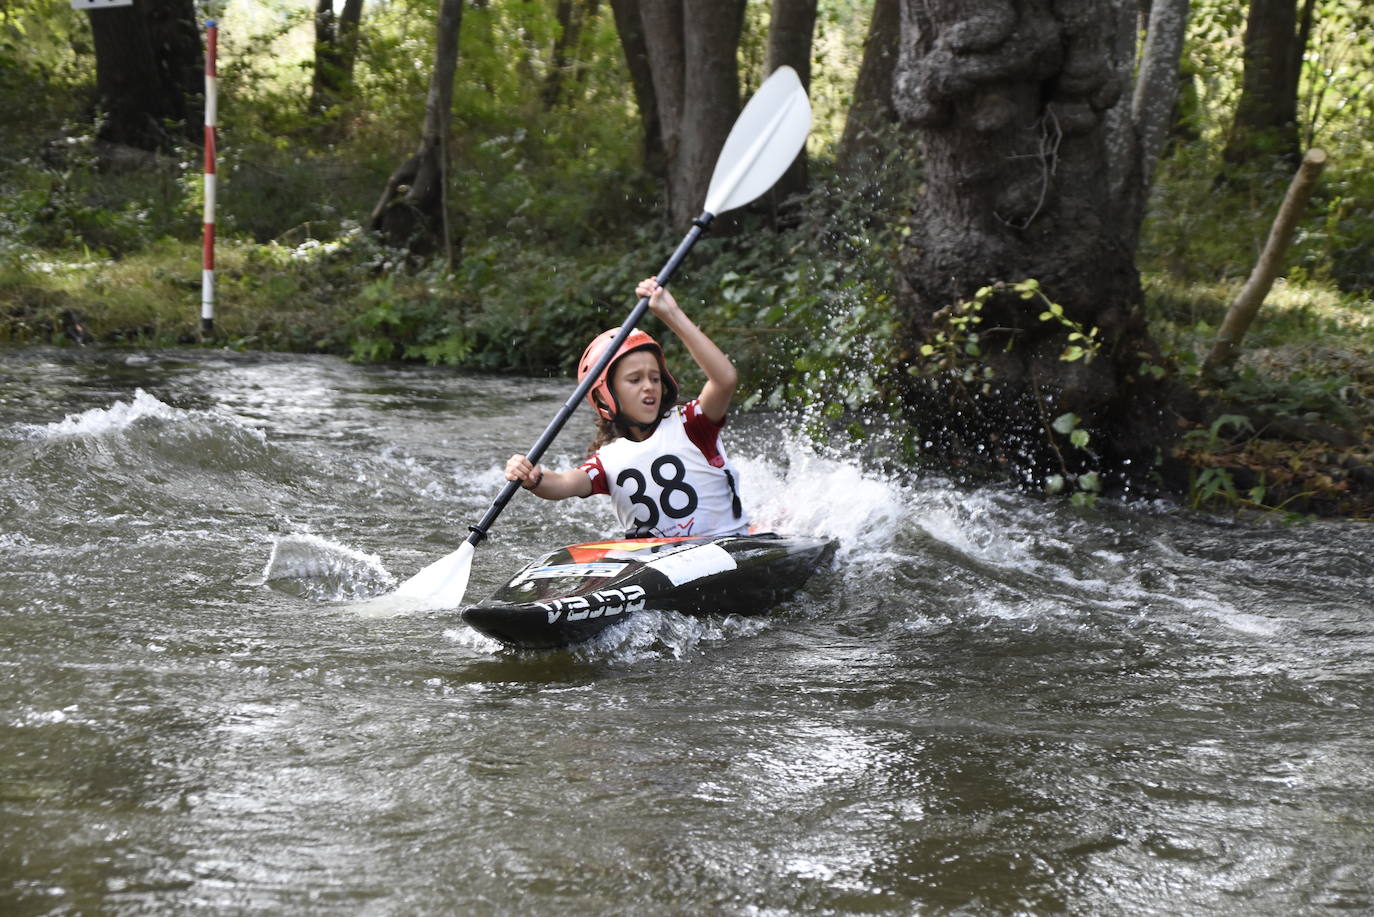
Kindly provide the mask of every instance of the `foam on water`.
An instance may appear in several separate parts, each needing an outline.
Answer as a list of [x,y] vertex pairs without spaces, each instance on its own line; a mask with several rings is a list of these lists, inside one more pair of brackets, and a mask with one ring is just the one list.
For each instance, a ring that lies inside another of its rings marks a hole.
[[[800,440],[786,439],[782,447],[760,455],[736,454],[744,499],[757,529],[835,538],[841,542],[834,571],[847,595],[860,598],[916,582],[938,583],[951,572],[978,586],[910,604],[910,627],[946,627],[952,613],[1005,622],[1016,627],[1092,628],[1123,620],[1169,629],[1220,626],[1242,634],[1272,636],[1288,624],[1243,610],[1206,587],[1178,595],[1169,566],[1146,566],[1136,547],[1114,544],[1111,511],[1069,511],[1057,503],[1045,505],[1045,513],[1027,512],[1026,501],[995,490],[970,490],[918,472],[898,481],[865,467],[859,459],[821,453]],[[263,579],[275,588],[320,601],[352,600],[349,611],[363,617],[388,617],[432,611],[425,603],[406,603],[392,591],[396,581],[376,557],[316,536],[289,536],[277,541]],[[497,542],[478,552],[478,580],[469,590],[484,593],[535,556],[559,545],[614,534],[608,508],[602,500],[540,501],[519,493],[500,521]],[[771,619],[711,619],[656,612],[638,615],[573,651],[583,657],[619,661],[684,658],[702,643],[772,627]],[[388,449],[372,469],[383,485],[392,476],[417,487],[427,501],[465,506],[453,525],[475,518],[505,483],[500,464],[481,461],[474,467],[440,470]],[[457,625],[443,632],[449,640],[481,653],[500,651],[500,645]],[[1101,526],[1100,545],[1084,551],[1084,531]],[[576,463],[568,455],[556,455],[547,465],[559,469]],[[137,401],[147,412],[158,413],[157,401]],[[801,596],[802,605],[825,600]]]
[[[1150,622],[1150,626],[1170,630],[1220,626],[1239,635],[1274,638],[1293,625],[1287,617],[1262,614],[1245,607],[1245,590],[1223,578],[1215,585],[1178,582],[1173,570],[1196,567],[1196,558],[1180,558],[1166,546],[1151,545],[1147,554],[1119,549],[1110,540],[1118,525],[1129,533],[1134,508],[1109,506],[1079,513],[1057,502],[1045,504],[1045,514],[1028,513],[1025,497],[1013,497],[994,489],[971,490],[919,472],[900,484],[864,468],[858,460],[820,455],[803,443],[788,440],[776,458],[735,459],[744,474],[747,502],[759,527],[787,532],[840,538],[837,568],[871,572],[899,565],[916,567],[946,562],[952,555],[925,556],[916,532],[953,551],[952,559],[979,578],[1008,583],[1008,589],[984,589],[970,597],[970,610],[985,617],[1032,626],[1084,628],[1097,616]],[[1085,552],[1084,534],[1099,528],[1100,546]],[[916,607],[913,620],[919,624],[927,610]],[[932,607],[935,622],[949,620]],[[1170,587],[1149,581],[1161,577]]]
[[130,402],[117,402],[107,408],[97,408],[67,415],[63,420],[45,424],[19,424],[18,428],[36,439],[81,436],[97,436],[108,433],[127,430],[144,421],[151,419],[166,421],[198,421],[211,418],[217,423],[230,423],[262,443],[267,440],[262,431],[241,424],[224,413],[179,409],[165,403],[139,387]]
[[132,402],[117,402],[108,408],[95,408],[80,413],[68,414],[63,420],[43,425],[19,425],[30,431],[37,437],[92,436],[115,430],[122,430],[145,418],[154,417],[166,420],[174,419],[184,413],[156,399],[140,388],[135,391]]
[[503,650],[502,643],[479,633],[471,628],[466,626],[458,627],[448,628],[443,631],[443,637],[452,643],[481,653],[496,653]]
[[604,660],[623,664],[651,660],[688,658],[702,644],[719,642],[755,634],[770,626],[768,619],[733,615],[721,617],[700,617],[684,615],[676,612],[651,610],[637,613],[624,622],[602,632],[591,640],[570,648],[573,655],[584,660]]
[[246,424],[224,409],[201,410],[176,408],[138,388],[131,400],[68,415],[62,420],[46,424],[16,424],[12,429],[24,445],[11,458],[34,466],[35,477],[52,476],[69,485],[96,481],[108,492],[166,490],[175,493],[178,479],[189,473],[212,476],[201,483],[226,483],[233,492],[243,490],[220,476],[246,472],[268,479],[294,481],[301,478],[302,467],[293,455],[269,444],[265,432]]

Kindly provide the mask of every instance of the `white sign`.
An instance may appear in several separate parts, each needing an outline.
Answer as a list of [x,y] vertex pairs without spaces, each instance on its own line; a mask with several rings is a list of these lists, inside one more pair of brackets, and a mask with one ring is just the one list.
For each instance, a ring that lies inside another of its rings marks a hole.
[[657,570],[666,576],[674,586],[679,586],[707,576],[736,569],[737,563],[729,552],[715,544],[707,544],[661,556],[649,562],[647,566]]
[[133,6],[133,0],[71,0],[71,5],[74,10],[85,10],[111,8],[116,7],[129,6]]

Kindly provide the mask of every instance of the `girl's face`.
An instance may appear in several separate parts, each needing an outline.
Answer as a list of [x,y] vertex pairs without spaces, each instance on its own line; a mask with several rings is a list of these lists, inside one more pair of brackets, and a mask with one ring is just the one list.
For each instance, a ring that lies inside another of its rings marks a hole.
[[663,392],[662,376],[656,356],[651,352],[642,350],[633,352],[619,359],[612,368],[611,387],[623,415],[636,423],[646,425],[652,424],[661,412]]

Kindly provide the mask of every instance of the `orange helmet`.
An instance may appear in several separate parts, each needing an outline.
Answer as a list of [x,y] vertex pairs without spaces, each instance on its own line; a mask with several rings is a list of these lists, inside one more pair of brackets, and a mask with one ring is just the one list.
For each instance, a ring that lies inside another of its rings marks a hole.
[[[664,393],[662,404],[666,407],[676,403],[678,390],[677,383],[668,371],[662,347],[646,332],[636,329],[631,332],[588,391],[587,398],[599,415],[606,420],[613,421],[620,415],[620,407],[609,384],[610,374],[617,361],[632,351],[649,350],[654,353],[660,369]],[[619,327],[602,332],[588,345],[578,364],[578,382],[583,381],[593,366],[619,332]]]

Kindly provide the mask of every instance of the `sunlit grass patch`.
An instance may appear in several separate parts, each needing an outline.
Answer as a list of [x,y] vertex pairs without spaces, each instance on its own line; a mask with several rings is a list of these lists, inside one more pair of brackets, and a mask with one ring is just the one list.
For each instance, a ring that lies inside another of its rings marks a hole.
[[1320,338],[1328,336],[1339,338],[1345,346],[1351,346],[1366,352],[1374,352],[1374,300],[1342,294],[1332,287],[1312,282],[1297,284],[1287,282],[1281,278],[1270,292],[1252,330],[1256,334],[1272,339],[1286,340],[1294,334]]
[[[1323,421],[1367,437],[1374,428],[1374,303],[1363,297],[1344,294],[1330,286],[1310,281],[1300,283],[1281,280],[1274,286],[1246,336],[1231,375],[1220,389],[1241,411]],[[1228,306],[1242,287],[1241,282],[1184,283],[1163,275],[1151,275],[1144,282],[1152,333],[1185,378],[1201,384],[1200,370]]]
[[[199,243],[164,239],[119,260],[88,255],[72,258],[70,253],[30,252],[0,263],[0,339],[34,342],[77,341],[71,327],[75,320],[90,340],[160,346],[201,341],[202,248]],[[277,248],[225,239],[217,248],[215,330],[212,341],[238,346],[291,349],[321,349],[320,339],[338,325],[337,303],[311,274],[312,259],[304,253],[297,259],[289,249],[280,248],[279,264],[273,254]],[[282,269],[293,261],[306,266],[306,271]]]
[[[1330,285],[1309,281],[1297,283],[1279,279],[1272,288],[1243,342],[1242,361],[1247,352],[1262,348],[1291,347],[1305,349],[1325,347],[1374,355],[1374,303],[1369,298],[1344,294]],[[1188,364],[1187,353],[1200,360],[1208,348],[1230,304],[1243,287],[1242,281],[1185,282],[1164,274],[1147,274],[1143,279],[1148,317],[1158,339],[1169,349],[1170,344]]]

